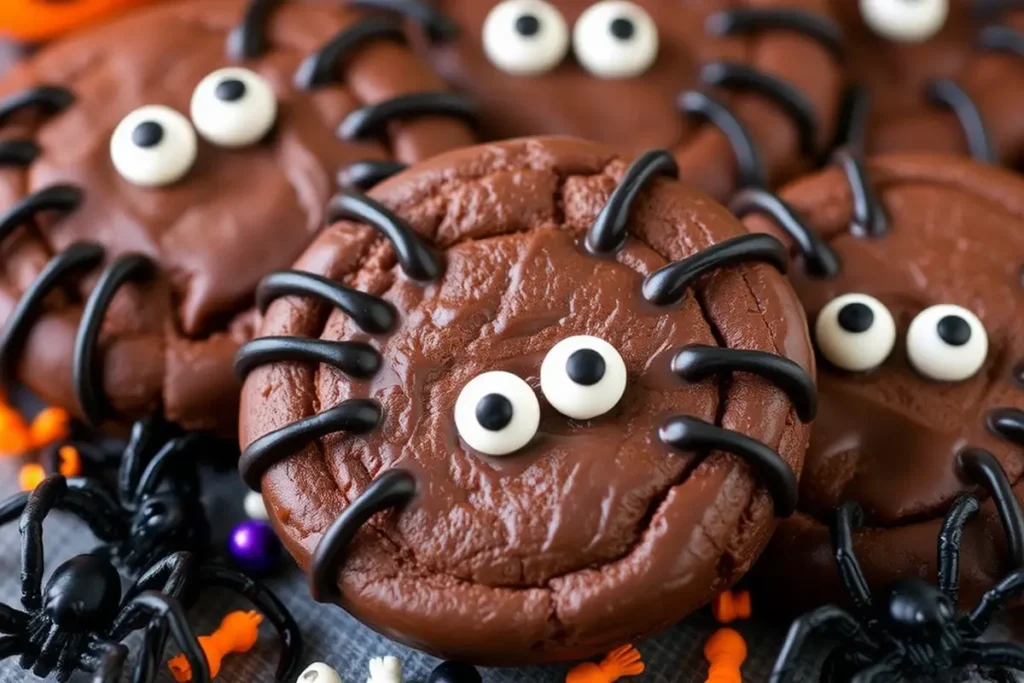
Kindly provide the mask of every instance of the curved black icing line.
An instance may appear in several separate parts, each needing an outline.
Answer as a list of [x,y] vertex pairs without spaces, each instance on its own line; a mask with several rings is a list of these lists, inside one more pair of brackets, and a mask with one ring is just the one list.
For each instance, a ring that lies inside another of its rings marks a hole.
[[83,193],[79,188],[69,185],[53,185],[37,191],[21,199],[0,216],[0,241],[6,239],[13,231],[30,221],[39,213],[47,211],[71,212],[79,206],[83,197]]
[[155,263],[146,255],[130,253],[120,256],[107,266],[99,277],[84,306],[74,345],[72,365],[73,389],[83,418],[92,426],[97,426],[106,418],[109,406],[103,393],[102,365],[97,355],[100,330],[107,310],[118,290],[126,283],[146,279],[156,271]]
[[585,245],[592,254],[607,254],[620,249],[627,240],[629,215],[640,191],[659,176],[678,178],[679,171],[677,163],[672,154],[664,150],[649,150],[636,159],[626,170],[621,181],[612,193],[585,237]]
[[1020,31],[1007,26],[996,25],[983,28],[979,33],[977,43],[978,49],[986,51],[1002,52],[1024,58],[1024,31]]
[[374,401],[366,399],[349,399],[323,412],[304,418],[256,439],[242,453],[238,462],[239,473],[248,487],[259,492],[262,477],[270,467],[293,454],[297,450],[311,441],[331,433],[342,432],[359,434],[367,432],[377,427],[382,415],[381,407]]
[[403,271],[410,277],[417,280],[429,282],[437,279],[443,271],[440,261],[419,238],[408,224],[381,204],[360,193],[344,191],[332,197],[327,210],[328,222],[333,223],[342,220],[354,220],[371,227],[388,240],[394,248]]
[[870,91],[865,85],[852,85],[845,90],[842,100],[834,148],[844,147],[850,149],[855,155],[863,156],[865,152],[868,124],[872,103]]
[[360,328],[369,333],[384,333],[393,329],[397,316],[392,306],[376,296],[342,285],[324,277],[303,271],[287,270],[272,273],[264,277],[257,287],[255,299],[260,312],[265,312],[271,302],[281,297],[294,295],[311,296],[328,302],[351,317]]
[[309,571],[310,593],[315,600],[322,603],[335,601],[338,597],[337,576],[345,552],[359,530],[376,514],[389,509],[404,506],[415,497],[417,489],[416,481],[412,474],[402,469],[392,469],[380,474],[338,517],[331,525],[320,540],[314,552]]
[[22,295],[8,318],[0,338],[0,382],[6,383],[10,377],[14,363],[29,332],[29,328],[41,310],[43,302],[51,291],[68,275],[75,272],[92,269],[100,263],[105,253],[103,248],[98,244],[86,242],[78,242],[72,244],[51,259],[44,267]]
[[452,42],[459,34],[458,28],[453,20],[429,4],[415,0],[350,0],[349,4],[352,6],[386,11],[391,12],[412,20],[424,28],[426,34],[432,43]]
[[958,454],[958,463],[961,470],[968,480],[984,487],[990,495],[996,507],[1006,534],[1009,551],[1012,559],[1013,569],[1021,568],[1024,564],[1024,513],[1014,494],[1013,489],[1001,465],[992,453],[982,449],[968,449]]
[[365,139],[379,134],[384,126],[394,120],[398,120],[428,116],[449,116],[458,118],[474,123],[478,114],[475,104],[463,95],[447,92],[422,92],[402,95],[354,110],[348,114],[338,127],[337,136],[346,141],[356,141]]
[[383,160],[363,160],[355,162],[344,167],[337,173],[337,183],[339,188],[360,191],[367,191],[379,183],[406,169],[407,165],[397,161]]
[[753,138],[749,131],[728,106],[710,94],[697,90],[686,90],[677,98],[677,107],[684,115],[701,117],[709,121],[721,131],[728,141],[736,157],[741,187],[763,187],[767,185],[767,174]]
[[255,59],[265,54],[269,46],[266,31],[270,16],[281,0],[250,0],[241,23],[228,34],[227,50],[228,56],[234,60],[240,60]]
[[762,262],[770,264],[783,274],[787,272],[790,257],[785,246],[775,237],[765,234],[749,234],[739,236],[713,245],[680,261],[673,262],[659,269],[645,278],[642,289],[645,298],[656,305],[663,306],[675,304],[682,300],[688,287],[698,278],[712,270],[734,265],[753,262]]
[[798,249],[805,260],[806,268],[809,275],[820,278],[832,278],[839,274],[841,267],[838,255],[816,233],[803,223],[791,206],[775,194],[758,188],[750,188],[738,192],[730,202],[730,209],[739,219],[756,212],[769,216],[795,242]]
[[701,70],[701,82],[707,85],[754,92],[772,100],[789,115],[797,127],[801,143],[801,147],[806,155],[813,157],[817,156],[817,137],[818,123],[814,105],[798,88],[783,80],[760,71],[747,65],[725,61],[713,61],[705,64]]
[[842,60],[845,54],[844,36],[841,26],[836,22],[820,15],[794,8],[738,8],[718,12],[707,19],[705,29],[707,33],[719,37],[757,33],[770,30],[779,30],[790,31],[801,34],[818,42],[838,60]]
[[369,17],[359,21],[343,30],[303,61],[295,75],[295,83],[298,88],[307,90],[332,84],[338,81],[340,67],[352,52],[368,42],[384,39],[389,40],[404,41],[405,37],[400,24],[393,19],[382,17]]
[[971,157],[978,162],[989,164],[998,164],[998,157],[980,110],[968,93],[955,82],[949,79],[937,79],[928,84],[928,93],[931,100],[935,103],[949,108],[956,117],[963,131]]
[[889,233],[888,221],[883,207],[868,177],[864,165],[859,158],[846,149],[840,148],[833,156],[833,162],[839,165],[844,173],[851,191],[853,203],[853,215],[851,223],[851,233],[858,237],[880,238]]
[[1024,410],[1010,407],[1001,407],[990,410],[986,417],[986,425],[989,431],[994,435],[1018,445],[1024,445]]
[[790,359],[767,352],[700,345],[691,345],[682,349],[674,356],[671,366],[674,373],[688,381],[700,381],[708,377],[722,373],[742,372],[757,375],[772,382],[788,396],[802,422],[807,423],[815,418],[817,407],[817,397],[814,380],[807,371]]
[[15,92],[0,101],[0,125],[17,112],[30,108],[37,108],[49,115],[57,114],[71,105],[74,101],[74,96],[71,91],[61,86],[44,85]]
[[42,151],[36,142],[29,140],[6,140],[0,142],[0,166],[14,166],[23,167],[28,166],[34,162]]
[[681,451],[719,450],[738,456],[755,470],[773,498],[776,516],[782,518],[791,516],[796,509],[797,499],[797,480],[793,471],[777,452],[762,443],[743,434],[717,426],[691,416],[674,416],[659,428],[659,437],[663,443]]
[[363,342],[341,341],[332,341],[282,336],[271,336],[252,340],[241,347],[236,354],[234,364],[236,374],[242,379],[258,366],[281,361],[296,361],[327,364],[350,376],[362,379],[372,377],[381,367],[382,357],[373,347]]

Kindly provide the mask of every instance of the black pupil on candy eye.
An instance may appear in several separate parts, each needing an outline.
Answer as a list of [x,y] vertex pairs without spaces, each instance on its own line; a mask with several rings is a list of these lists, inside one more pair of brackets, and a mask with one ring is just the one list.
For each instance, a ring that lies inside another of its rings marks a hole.
[[516,32],[525,37],[532,37],[539,33],[541,25],[538,18],[531,14],[525,14],[517,18],[515,25]]
[[937,331],[940,338],[948,344],[952,346],[961,346],[967,343],[971,337],[971,328],[968,322],[959,316],[954,315],[950,315],[942,318],[937,325]]
[[136,126],[132,133],[132,140],[135,145],[141,148],[151,148],[156,146],[162,141],[164,134],[164,129],[159,123],[152,121],[144,121]]
[[584,386],[591,386],[598,383],[604,377],[606,366],[605,361],[601,354],[591,349],[580,349],[569,356],[566,363],[566,372],[570,379],[577,384]]
[[215,94],[219,100],[227,102],[232,102],[240,100],[246,94],[246,86],[241,80],[235,79],[225,79],[216,85]]
[[635,27],[633,22],[629,19],[620,17],[612,21],[610,25],[610,31],[613,36],[618,39],[624,41],[631,39],[635,33]]
[[487,394],[479,401],[476,407],[476,418],[480,425],[490,431],[500,431],[511,423],[513,416],[513,407],[508,398],[499,394]]
[[874,321],[874,312],[865,304],[856,302],[845,305],[839,312],[838,317],[838,324],[845,330],[852,333],[862,333],[870,329]]

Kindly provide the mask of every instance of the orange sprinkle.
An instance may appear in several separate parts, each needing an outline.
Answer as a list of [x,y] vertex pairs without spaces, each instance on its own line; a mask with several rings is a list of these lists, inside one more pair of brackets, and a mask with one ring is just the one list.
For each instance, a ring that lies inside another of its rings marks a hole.
[[623,677],[640,675],[645,670],[645,666],[641,659],[640,653],[631,645],[624,645],[612,651],[598,664],[588,662],[576,666],[567,674],[566,683],[613,683]]
[[[258,637],[258,628],[263,619],[262,615],[254,611],[236,611],[228,614],[222,621],[218,629],[208,636],[202,636],[198,639],[209,665],[211,677],[215,677],[219,674],[223,657],[231,653],[245,653],[255,645]],[[183,683],[193,680],[190,665],[182,653],[168,661],[168,666],[176,681]]]
[[751,617],[752,613],[751,597],[749,591],[726,591],[719,594],[712,603],[712,614],[719,623],[727,624],[739,619],[747,619]]
[[52,443],[68,438],[70,431],[70,416],[63,408],[50,407],[41,411],[34,419],[30,427],[31,443],[33,448],[41,448]]
[[82,472],[82,464],[80,455],[77,449],[72,446],[63,446],[58,450],[59,469],[59,473],[66,477],[74,477],[79,476]]
[[747,645],[743,637],[737,631],[727,628],[722,628],[715,632],[705,644],[704,653],[709,663],[708,676],[705,683],[742,683],[741,667],[747,656]]
[[46,475],[44,469],[41,465],[34,463],[30,463],[22,466],[19,472],[19,485],[22,491],[31,492],[45,479]]
[[18,456],[22,455],[31,449],[31,438],[29,428],[20,412],[0,400],[0,454]]

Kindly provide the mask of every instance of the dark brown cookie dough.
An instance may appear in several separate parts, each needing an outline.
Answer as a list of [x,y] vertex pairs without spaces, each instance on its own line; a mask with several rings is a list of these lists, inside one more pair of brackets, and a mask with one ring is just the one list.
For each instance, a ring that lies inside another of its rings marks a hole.
[[809,167],[832,135],[841,89],[841,37],[825,0],[765,0],[737,2],[674,2],[639,0],[635,3],[568,0],[523,0],[470,2],[439,0],[428,2],[458,29],[450,38],[425,30],[416,31],[423,52],[452,86],[474,98],[480,106],[482,134],[489,140],[531,135],[569,135],[608,143],[631,155],[653,146],[671,149],[680,164],[682,177],[720,200],[742,185],[778,183]]
[[[1020,274],[1024,259],[1024,178],[958,157],[896,155],[869,160],[864,174],[867,187],[880,202],[873,213],[854,209],[871,205],[842,169],[832,168],[792,184],[779,193],[798,219],[823,241],[817,251],[833,253],[834,272],[817,277],[808,274],[806,258],[796,259],[790,277],[806,308],[819,354],[818,377],[820,405],[801,481],[800,512],[782,523],[763,558],[758,573],[765,599],[776,599],[789,611],[844,599],[825,521],[839,502],[854,501],[865,511],[864,528],[854,534],[854,547],[870,583],[875,590],[903,576],[935,577],[941,520],[957,496],[968,491],[984,501],[980,514],[967,525],[961,556],[961,600],[973,607],[981,593],[1017,565],[987,489],[958,467],[958,455],[969,448],[993,452],[1019,500],[1024,499],[1023,398],[1020,361],[1024,358],[1024,299]],[[777,233],[781,223],[757,212],[743,220],[750,229]],[[853,293],[867,296],[838,305],[829,302]],[[735,206],[749,209],[754,203],[741,196]]]
[[[341,221],[324,231],[295,266],[328,281],[305,277],[307,297],[275,280],[265,288],[270,303],[256,339],[241,352],[244,382],[240,427],[243,477],[262,492],[284,544],[310,576],[316,598],[338,604],[391,638],[440,655],[482,663],[517,664],[588,656],[675,623],[744,575],[774,529],[773,512],[788,514],[809,429],[801,421],[813,414],[812,355],[798,300],[770,261],[787,261],[783,245],[744,233],[727,210],[685,184],[657,177],[675,166],[668,152],[645,155],[632,166],[606,146],[566,139],[534,139],[470,148],[432,159],[374,188],[371,202],[350,195],[334,201],[335,210],[373,216],[377,231],[363,221]],[[575,379],[553,347],[582,334],[590,356],[601,354],[599,380]],[[590,230],[601,215],[622,215],[628,234]],[[496,370],[514,375],[485,375],[482,396],[472,394],[473,379]],[[374,296],[354,307],[347,286]],[[719,379],[705,373],[715,358],[724,363]],[[389,505],[402,507],[369,520],[369,514]],[[674,288],[664,288],[666,273],[679,274]],[[400,235],[396,251],[380,233]],[[345,305],[350,313],[328,306],[326,296]],[[614,392],[615,367],[625,388]]]
[[973,156],[980,161],[1016,166],[1024,164],[1024,74],[1024,7],[1018,3],[980,0],[859,0],[832,0],[833,11],[844,27],[849,54],[845,63],[850,81],[861,86],[860,101],[851,101],[849,128],[840,135],[864,146],[868,154],[899,152],[937,152]]
[[[324,209],[344,169],[385,169],[471,142],[471,131],[462,119],[443,114],[432,103],[449,101],[441,81],[404,45],[398,25],[382,29],[378,19],[319,3],[270,4],[235,0],[196,0],[158,4],[45,48],[10,72],[0,85],[0,146],[5,162],[0,172],[0,250],[0,320],[5,327],[0,354],[4,369],[50,403],[70,408],[94,421],[135,418],[157,411],[185,426],[234,432],[239,385],[230,366],[235,351],[251,334],[253,290],[263,275],[292,263],[324,224]],[[113,302],[83,317],[91,295],[109,267],[116,273]],[[43,296],[15,326],[10,317],[43,282]],[[204,96],[197,87],[209,75],[227,67],[235,68],[208,82]],[[101,323],[96,348],[88,348],[89,326]],[[46,282],[48,262],[62,267],[61,276]],[[371,38],[361,37],[368,22],[379,29]]]

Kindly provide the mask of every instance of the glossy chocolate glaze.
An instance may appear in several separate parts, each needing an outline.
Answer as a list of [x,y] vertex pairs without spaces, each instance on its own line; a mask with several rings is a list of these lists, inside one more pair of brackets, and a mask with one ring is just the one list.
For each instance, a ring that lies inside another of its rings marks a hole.
[[[335,129],[353,111],[411,93],[443,90],[445,85],[398,40],[364,41],[334,64],[333,78],[295,84],[301,63],[365,17],[328,3],[276,3],[259,29],[264,55],[238,63],[228,56],[228,35],[240,25],[250,3],[239,0],[192,0],[154,5],[44,48],[0,80],[0,99],[39,86],[62,86],[75,100],[58,113],[24,109],[0,124],[0,139],[35,143],[40,151],[32,162],[0,168],[0,210],[54,184],[68,184],[82,190],[82,205],[68,212],[43,212],[1,243],[0,321],[7,319],[19,299],[50,258],[79,240],[97,243],[106,249],[105,264],[128,252],[141,252],[156,261],[158,276],[144,284],[124,286],[112,302],[100,335],[102,393],[118,418],[137,417],[157,410],[189,427],[231,432],[236,424],[238,382],[231,369],[234,352],[251,335],[253,291],[264,274],[289,265],[322,227],[340,169],[359,160],[411,162],[474,139],[466,123],[442,117],[408,117],[388,123],[376,138],[340,142]],[[191,94],[204,75],[232,64],[254,69],[270,81],[280,102],[277,124],[267,139],[244,149],[224,149],[200,140],[197,163],[181,182],[159,189],[134,187],[117,175],[108,152],[111,132],[124,115],[145,104],[165,104],[188,116]],[[99,268],[82,278],[63,283],[68,295],[54,294],[30,330],[17,364],[17,376],[48,402],[75,409],[71,355],[83,304],[99,273]]]
[[[823,518],[841,501],[855,500],[865,511],[865,529],[855,534],[855,549],[874,588],[905,575],[935,578],[937,538],[943,514],[961,492],[985,493],[957,475],[956,456],[967,447],[990,449],[1002,465],[1019,498],[1024,499],[1024,446],[1008,423],[1005,438],[994,434],[987,424],[994,408],[1024,408],[1024,388],[1015,377],[1024,351],[1021,268],[1024,263],[1024,178],[954,157],[900,155],[869,160],[865,173],[886,215],[887,232],[873,238],[853,225],[855,195],[843,170],[834,167],[784,188],[780,195],[837,252],[843,267],[834,278],[811,278],[796,260],[791,277],[811,320],[835,296],[856,292],[875,296],[893,312],[897,330],[896,348],[879,369],[863,374],[844,373],[822,360],[818,370],[819,408],[801,484],[800,513],[783,523],[765,556],[760,575],[772,589],[764,593],[784,596],[786,610],[797,610],[843,598]],[[908,363],[905,344],[907,326],[918,311],[940,302],[965,306],[982,320],[989,337],[988,358],[978,374],[966,381],[946,384],[923,378]],[[1011,568],[1012,562],[995,508],[986,500],[977,519],[969,523],[964,537],[962,595],[967,606]],[[751,215],[743,221],[749,228],[780,234],[769,218]]]
[[[384,408],[380,427],[362,435],[332,434],[310,443],[268,470],[260,483],[274,523],[289,550],[306,570],[322,537],[344,510],[384,472],[405,471],[415,478],[417,495],[405,508],[375,517],[354,536],[338,575],[339,604],[388,636],[450,658],[511,664],[583,657],[674,623],[738,579],[750,567],[773,527],[773,500],[747,465],[730,455],[677,452],[660,442],[658,428],[672,415],[688,415],[744,434],[775,450],[798,471],[807,433],[785,392],[763,377],[742,374],[690,383],[674,375],[671,360],[679,349],[692,343],[779,353],[814,371],[800,304],[772,265],[753,263],[718,269],[696,282],[679,303],[660,308],[643,299],[643,276],[742,233],[735,219],[706,196],[672,180],[654,177],[635,201],[625,246],[600,258],[587,252],[583,240],[623,177],[627,164],[605,146],[563,139],[539,139],[466,149],[423,163],[379,185],[369,195],[408,225],[443,258],[444,274],[433,283],[418,282],[402,274],[395,252],[373,228],[349,222],[336,223],[319,237],[295,266],[380,296],[399,312],[391,334],[367,334],[347,314],[310,297],[282,297],[268,307],[259,334],[368,342],[381,352],[383,367],[370,381],[352,381],[324,365],[281,363],[253,369],[244,385],[240,429],[242,445],[352,399],[374,398]],[[453,405],[463,385],[480,372],[506,369],[537,387],[541,361],[556,341],[581,333],[600,336],[618,349],[630,374],[625,396],[609,414],[581,423],[557,414],[542,397],[540,432],[522,451],[502,458],[481,456],[464,445],[454,428]]]

